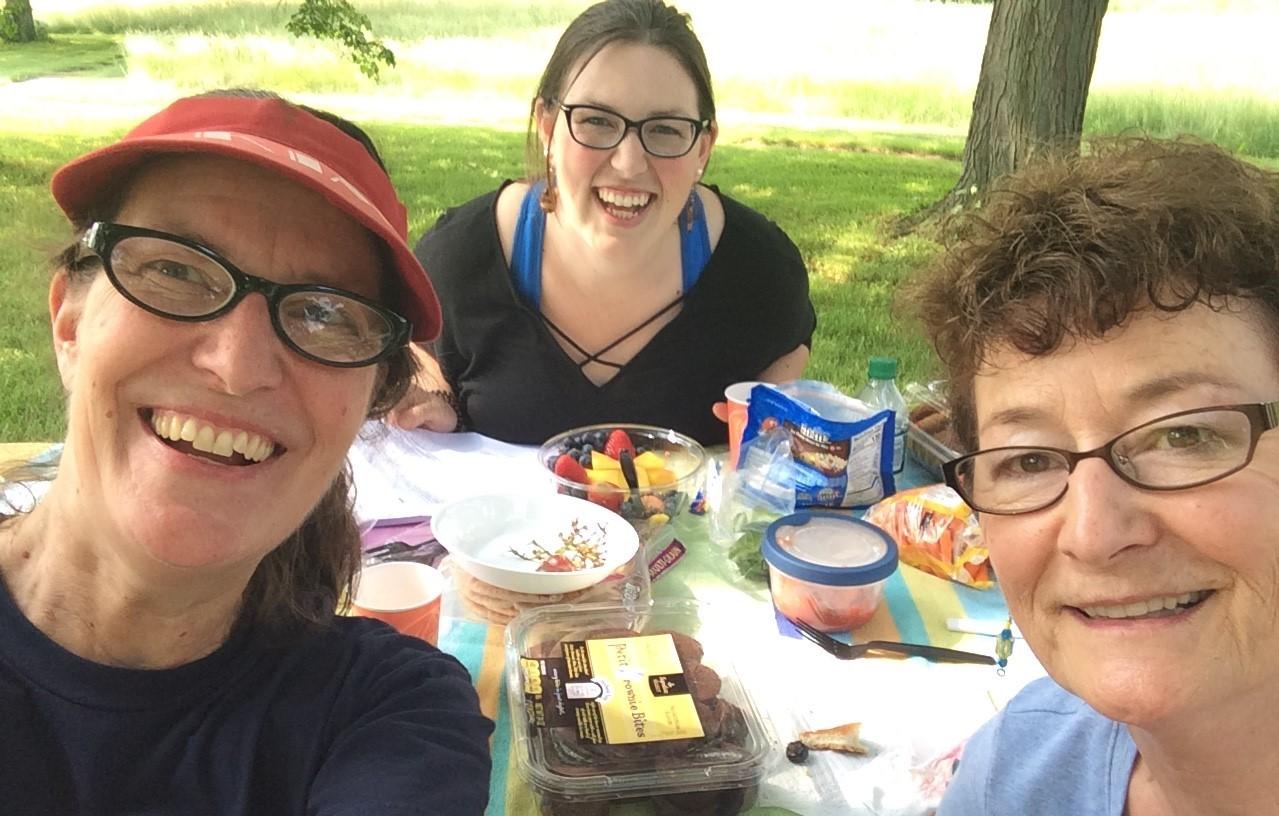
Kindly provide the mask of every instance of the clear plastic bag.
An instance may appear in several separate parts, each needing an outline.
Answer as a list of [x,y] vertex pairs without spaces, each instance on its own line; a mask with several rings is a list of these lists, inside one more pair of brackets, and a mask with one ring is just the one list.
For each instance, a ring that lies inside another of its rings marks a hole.
[[993,587],[993,576],[989,565],[988,554],[977,519],[958,494],[945,485],[938,484],[904,491],[882,501],[870,508],[865,518],[890,534],[897,543],[901,561],[929,573],[980,589]]

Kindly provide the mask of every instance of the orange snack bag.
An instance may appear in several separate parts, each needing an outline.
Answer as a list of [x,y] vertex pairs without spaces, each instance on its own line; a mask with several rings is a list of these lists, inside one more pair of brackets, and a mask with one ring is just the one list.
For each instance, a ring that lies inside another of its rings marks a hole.
[[898,544],[900,561],[932,574],[980,589],[992,587],[994,582],[978,521],[972,511],[955,492],[942,483],[899,492],[875,504],[867,511],[865,519],[889,533]]

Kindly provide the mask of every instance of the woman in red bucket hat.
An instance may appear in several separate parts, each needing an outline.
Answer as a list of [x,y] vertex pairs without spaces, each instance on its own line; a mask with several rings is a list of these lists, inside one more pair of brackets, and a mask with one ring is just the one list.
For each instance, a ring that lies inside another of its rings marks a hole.
[[67,396],[68,429],[59,467],[42,501],[22,514],[0,502],[0,604],[0,803],[10,813],[479,814],[488,796],[490,721],[482,715],[466,670],[453,657],[371,619],[338,617],[359,561],[358,537],[351,517],[345,455],[362,422],[394,405],[413,374],[406,344],[438,334],[439,310],[432,288],[406,245],[406,214],[368,137],[345,120],[258,92],[222,92],[179,100],[113,143],[64,165],[53,177],[52,191],[77,236],[55,265],[49,298],[55,356]]

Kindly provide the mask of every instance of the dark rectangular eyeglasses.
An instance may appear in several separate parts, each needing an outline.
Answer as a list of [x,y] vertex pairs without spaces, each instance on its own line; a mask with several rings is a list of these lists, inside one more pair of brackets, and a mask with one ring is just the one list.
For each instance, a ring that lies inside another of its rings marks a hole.
[[710,121],[674,116],[658,116],[636,121],[629,119],[614,111],[596,106],[560,103],[560,107],[565,114],[570,135],[577,143],[589,148],[603,150],[612,149],[621,143],[629,130],[636,129],[643,149],[656,158],[676,158],[686,155],[693,147],[699,134],[710,126]]
[[279,284],[244,272],[208,248],[180,236],[154,230],[97,221],[90,226],[81,243],[99,258],[111,283],[127,300],[155,315],[183,322],[209,321],[229,312],[246,296],[257,291],[267,299],[273,329],[289,349],[310,360],[335,367],[358,367],[377,363],[408,343],[412,325],[404,317],[358,294],[338,288],[315,284]]
[[1014,446],[986,449],[951,460],[943,465],[945,480],[975,510],[1002,516],[1034,512],[1055,504],[1068,490],[1068,478],[1081,460],[1100,458],[1124,481],[1141,489],[1160,491],[1180,490],[1210,483],[1242,470],[1250,463],[1261,435],[1279,425],[1279,401],[1262,403],[1218,406],[1182,411],[1155,419],[1126,431],[1098,448],[1081,452],[1048,447]]

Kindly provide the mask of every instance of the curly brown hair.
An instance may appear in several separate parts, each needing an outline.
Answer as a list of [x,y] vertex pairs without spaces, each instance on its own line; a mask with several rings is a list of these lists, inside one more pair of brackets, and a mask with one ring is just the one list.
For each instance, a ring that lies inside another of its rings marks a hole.
[[1223,149],[1197,140],[1128,137],[1094,141],[1085,155],[1047,157],[1005,178],[993,188],[985,208],[964,216],[957,225],[958,243],[942,255],[910,290],[911,304],[948,370],[952,419],[962,444],[975,450],[976,432],[973,405],[973,379],[992,351],[1010,348],[1035,357],[1050,354],[1072,339],[1099,337],[1146,308],[1174,313],[1200,303],[1219,310],[1235,298],[1254,302],[1279,341],[1279,176],[1233,157]]

